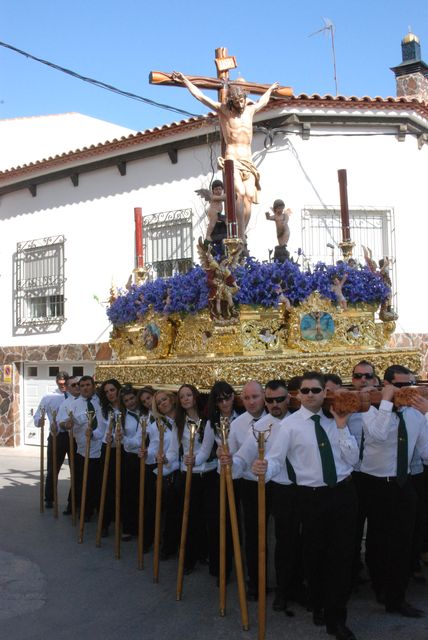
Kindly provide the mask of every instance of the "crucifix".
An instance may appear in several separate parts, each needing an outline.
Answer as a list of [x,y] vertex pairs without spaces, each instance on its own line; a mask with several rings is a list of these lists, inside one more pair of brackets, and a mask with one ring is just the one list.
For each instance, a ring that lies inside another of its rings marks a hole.
[[[198,76],[186,76],[179,72],[166,73],[160,72],[151,72],[149,79],[151,83],[186,87],[194,97],[217,114],[220,123],[222,147],[222,156],[219,160],[219,168],[225,170],[226,194],[228,209],[235,206],[238,237],[245,243],[245,231],[250,219],[252,203],[258,203],[258,192],[260,188],[260,176],[252,160],[251,146],[253,133],[253,119],[255,114],[267,105],[272,95],[278,97],[290,97],[293,91],[288,87],[280,87],[277,82],[269,86],[247,82],[241,78],[230,80],[229,70],[237,67],[235,57],[228,56],[226,48],[217,48],[215,60],[217,69],[217,78]],[[202,92],[201,88],[218,90],[218,101],[213,100]],[[257,102],[247,101],[247,93],[262,94]],[[228,160],[233,162],[233,180],[228,179],[229,166]],[[236,199],[230,196],[230,187],[228,190],[228,181],[233,183]]]

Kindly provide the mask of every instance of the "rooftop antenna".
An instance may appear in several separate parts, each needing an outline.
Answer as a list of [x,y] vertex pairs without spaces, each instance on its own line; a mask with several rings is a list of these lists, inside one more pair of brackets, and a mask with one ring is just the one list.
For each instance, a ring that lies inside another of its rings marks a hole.
[[327,18],[323,18],[324,23],[324,27],[308,35],[308,37],[321,33],[330,31],[333,62],[334,81],[335,85],[336,97],[338,94],[338,87],[336,67],[336,61],[335,48],[334,37],[335,27],[332,21]]

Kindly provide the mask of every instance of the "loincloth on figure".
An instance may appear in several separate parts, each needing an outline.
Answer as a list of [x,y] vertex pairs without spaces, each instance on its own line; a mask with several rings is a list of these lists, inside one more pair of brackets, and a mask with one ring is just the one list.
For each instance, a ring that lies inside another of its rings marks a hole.
[[[239,172],[242,182],[244,182],[250,178],[250,176],[253,176],[255,181],[255,189],[254,194],[251,200],[255,204],[259,203],[259,193],[261,190],[260,179],[260,175],[257,169],[254,164],[250,161],[245,159],[233,159],[234,166],[234,170]],[[217,161],[219,169],[224,170],[224,166],[225,158],[219,157]]]

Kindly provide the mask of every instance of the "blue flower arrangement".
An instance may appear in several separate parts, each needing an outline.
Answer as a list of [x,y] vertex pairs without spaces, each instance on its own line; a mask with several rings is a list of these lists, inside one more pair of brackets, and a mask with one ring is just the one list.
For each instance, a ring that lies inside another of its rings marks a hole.
[[[374,273],[365,266],[350,267],[346,262],[335,265],[316,264],[313,270],[304,270],[294,261],[261,263],[249,256],[244,264],[236,267],[234,273],[239,290],[234,297],[236,304],[259,305],[266,307],[277,307],[283,295],[287,297],[291,304],[295,306],[304,301],[313,291],[319,291],[320,295],[333,301],[337,301],[336,293],[331,289],[335,279],[342,281],[346,273],[346,279],[343,284],[342,292],[348,303],[373,303],[379,305],[390,297],[390,290],[379,273]],[[196,313],[208,307],[208,287],[206,273],[200,266],[194,266],[188,273],[175,275],[169,278],[159,278],[140,286],[132,285],[128,291],[120,291],[118,296],[107,310],[107,315],[111,323],[116,326],[133,322],[145,315],[150,308],[159,313],[169,314],[176,313]]]

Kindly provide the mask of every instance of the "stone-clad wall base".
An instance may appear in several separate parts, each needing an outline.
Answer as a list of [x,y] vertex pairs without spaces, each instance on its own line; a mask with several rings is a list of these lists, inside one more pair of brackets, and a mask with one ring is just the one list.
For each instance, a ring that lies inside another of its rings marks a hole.
[[394,348],[413,347],[420,349],[422,354],[422,365],[421,378],[427,381],[428,377],[428,333],[421,334],[417,333],[396,333],[391,336],[389,346]]
[[[20,427],[21,423],[20,408],[20,399],[22,367],[23,362],[69,362],[74,364],[83,361],[109,361],[112,357],[112,352],[109,343],[102,343],[98,344],[83,344],[40,346],[28,346],[0,347],[0,446],[20,446]],[[6,364],[12,365],[12,379],[10,383],[5,381],[4,368]]]

